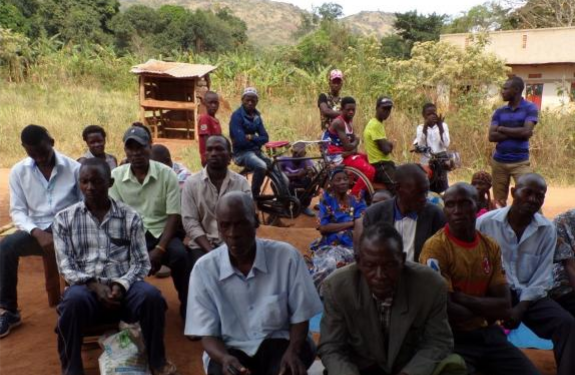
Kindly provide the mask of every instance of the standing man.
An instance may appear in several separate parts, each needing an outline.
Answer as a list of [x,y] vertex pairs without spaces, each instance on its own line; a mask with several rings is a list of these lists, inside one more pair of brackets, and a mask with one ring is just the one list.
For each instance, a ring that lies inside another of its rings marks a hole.
[[320,113],[321,125],[321,132],[325,131],[331,123],[331,121],[341,115],[341,101],[340,94],[343,84],[343,74],[340,70],[334,69],[329,74],[329,81],[330,93],[320,93],[318,100],[318,105]]
[[[453,339],[448,322],[446,309],[447,289],[441,278],[430,270],[416,263],[406,262],[401,235],[389,224],[368,227],[360,237],[355,263],[337,270],[323,282],[324,311],[321,323],[319,355],[329,375],[374,375],[387,374],[412,375],[465,374],[465,365],[461,359],[450,355],[453,348]],[[451,368],[445,368],[449,361]]]
[[216,211],[219,229],[225,244],[201,258],[193,269],[190,284],[189,304],[185,335],[201,336],[204,349],[204,368],[208,375],[262,374],[267,375],[285,374],[304,375],[313,362],[315,355],[308,333],[309,320],[322,310],[322,305],[304,260],[297,249],[287,243],[256,238],[257,219],[254,202],[248,194],[235,191],[228,193],[219,200]]
[[358,239],[364,228],[385,223],[394,226],[399,233],[403,240],[403,250],[406,254],[406,260],[414,262],[418,262],[424,243],[445,225],[445,218],[441,209],[426,200],[429,189],[429,182],[427,176],[421,167],[416,164],[405,164],[398,167],[396,171],[396,196],[392,199],[372,205],[367,210],[362,220],[356,221],[356,227],[354,231],[354,237]]
[[394,144],[388,140],[383,122],[390,116],[393,107],[393,103],[391,99],[386,97],[380,97],[376,103],[376,110],[375,117],[370,120],[364,130],[364,137],[365,147],[369,162],[375,169],[375,173],[374,182],[385,184],[385,188],[393,193],[395,192],[395,165],[391,157]]
[[58,345],[63,375],[83,374],[82,351],[83,333],[85,329],[107,318],[139,323],[142,329],[148,360],[154,375],[176,375],[177,371],[174,365],[167,361],[165,356],[164,337],[166,302],[157,288],[143,281],[150,269],[150,265],[142,221],[137,213],[129,207],[108,197],[108,189],[113,183],[109,166],[104,160],[93,158],[85,161],[80,169],[79,184],[85,200],[57,213],[54,222],[54,239],[59,271],[69,285],[57,310],[59,315],[56,331],[58,335]]
[[271,164],[271,160],[262,153],[261,147],[269,141],[269,138],[259,111],[256,109],[259,99],[256,88],[249,87],[244,90],[242,97],[242,105],[232,115],[230,122],[230,134],[233,145],[233,154],[235,163],[245,167],[253,171],[252,186],[252,195],[254,198],[258,197],[267,171]]
[[552,223],[538,213],[544,202],[547,186],[545,181],[539,174],[527,174],[520,177],[515,187],[511,189],[513,200],[512,206],[488,212],[480,217],[477,222],[477,230],[491,237],[500,245],[504,270],[512,291],[512,304],[511,317],[504,323],[507,328],[514,329],[522,322],[540,337],[552,340],[558,375],[571,375],[575,373],[575,318],[554,301],[547,296],[547,292],[551,289],[553,260],[556,244],[556,232]]
[[45,127],[35,125],[28,125],[21,131],[21,143],[28,157],[14,165],[9,176],[10,198],[10,212],[11,218],[18,231],[0,241],[0,338],[7,336],[13,328],[22,324],[17,302],[17,287],[19,259],[23,256],[39,255],[54,258],[52,226],[56,213],[79,201],[82,196],[77,184],[80,164],[54,150],[54,140]]
[[529,140],[533,134],[534,128],[538,121],[538,110],[535,104],[523,99],[522,94],[525,86],[523,81],[520,77],[514,76],[505,82],[502,91],[502,97],[508,104],[497,109],[493,114],[489,131],[489,141],[497,144],[491,161],[492,169],[494,198],[498,206],[506,207],[509,190],[510,180],[512,176],[516,184],[520,176],[531,172],[529,157]]
[[444,277],[449,293],[447,304],[447,310],[455,342],[454,352],[462,356],[466,361],[469,374],[479,372],[497,375],[538,375],[539,372],[520,350],[511,344],[501,328],[495,322],[499,320],[508,320],[511,308],[511,294],[501,264],[501,256],[498,244],[475,229],[478,195],[477,191],[471,184],[459,183],[446,190],[444,197],[445,206],[444,210],[448,224],[425,243],[420,260],[421,264],[426,264]]
[[222,133],[221,126],[219,120],[215,117],[220,105],[218,94],[212,91],[207,91],[204,96],[203,103],[206,107],[207,113],[200,115],[198,119],[199,139],[199,149],[202,167],[206,167],[206,143],[208,138],[213,135],[221,135]]
[[218,230],[216,216],[217,203],[222,196],[231,191],[241,191],[251,195],[251,188],[246,178],[228,168],[231,160],[231,145],[228,139],[221,135],[215,135],[208,138],[206,144],[206,167],[191,177],[183,187],[182,198],[182,215],[183,225],[190,242],[189,246],[192,250],[194,258],[198,258],[223,244],[223,240]]
[[111,172],[115,182],[108,193],[115,200],[126,204],[136,210],[143,220],[147,246],[151,263],[151,274],[155,274],[164,264],[171,269],[173,282],[178,294],[180,302],[180,315],[185,318],[185,313],[189,276],[191,269],[186,248],[182,241],[184,234],[179,232],[180,222],[180,190],[177,177],[170,167],[158,162],[150,160],[151,152],[150,138],[147,132],[140,127],[132,126],[124,133],[123,141],[128,163],[117,168]]

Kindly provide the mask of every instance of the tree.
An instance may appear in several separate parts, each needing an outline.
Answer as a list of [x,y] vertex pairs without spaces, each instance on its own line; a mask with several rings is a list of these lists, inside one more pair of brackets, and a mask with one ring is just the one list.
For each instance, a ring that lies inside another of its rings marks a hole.
[[536,28],[559,27],[569,27],[575,25],[575,0],[506,0],[506,3],[515,10],[512,15],[517,21],[518,28]]
[[321,20],[329,21],[333,21],[343,16],[343,7],[336,3],[324,3],[318,7],[313,9],[314,13],[319,16]]
[[440,33],[445,20],[447,19],[447,15],[439,15],[435,13],[428,15],[418,14],[416,10],[404,13],[395,13],[396,18],[393,24],[396,34],[400,39],[394,36],[390,36],[382,38],[382,51],[389,56],[403,58],[408,58],[415,42],[435,41],[439,40]]
[[0,67],[7,72],[7,76],[9,81],[21,82],[25,76],[31,60],[32,52],[30,48],[28,38],[21,34],[14,32],[11,30],[0,27]]
[[503,7],[499,3],[491,2],[475,6],[463,13],[458,17],[451,19],[443,28],[443,33],[455,33],[478,32],[512,29],[515,27],[513,17],[510,17],[511,9]]

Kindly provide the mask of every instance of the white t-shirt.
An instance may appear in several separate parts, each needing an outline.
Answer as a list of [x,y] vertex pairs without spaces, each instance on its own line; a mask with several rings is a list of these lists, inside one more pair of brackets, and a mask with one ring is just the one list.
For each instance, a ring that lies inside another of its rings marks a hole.
[[[443,127],[444,131],[443,136],[443,141],[441,137],[438,126],[436,125],[427,129],[427,136],[423,132],[424,125],[422,124],[417,127],[416,143],[420,146],[426,146],[430,147],[433,153],[446,152],[450,144],[449,129],[447,123],[443,123]],[[421,155],[421,164],[428,164],[429,157],[425,155]]]
[[394,227],[399,232],[401,236],[403,241],[404,253],[406,253],[406,260],[411,261],[417,262],[419,260],[414,260],[414,255],[415,251],[414,246],[417,223],[417,220],[409,216],[405,216],[400,220],[395,220]]

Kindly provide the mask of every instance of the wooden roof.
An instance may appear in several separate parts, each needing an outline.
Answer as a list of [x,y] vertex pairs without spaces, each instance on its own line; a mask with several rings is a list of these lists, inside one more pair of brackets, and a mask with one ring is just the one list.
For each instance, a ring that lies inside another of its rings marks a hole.
[[151,59],[145,63],[133,66],[130,72],[137,74],[147,74],[177,78],[189,78],[202,77],[216,69],[216,67],[211,65],[193,64],[174,62],[167,62]]

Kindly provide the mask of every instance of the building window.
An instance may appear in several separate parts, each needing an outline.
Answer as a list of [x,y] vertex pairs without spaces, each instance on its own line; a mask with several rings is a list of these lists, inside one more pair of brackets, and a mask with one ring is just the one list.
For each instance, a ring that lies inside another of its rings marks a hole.
[[527,45],[527,35],[524,34],[522,37],[522,48],[525,49]]
[[528,77],[529,79],[542,78],[542,74],[540,73],[531,73],[533,74],[528,74]]

